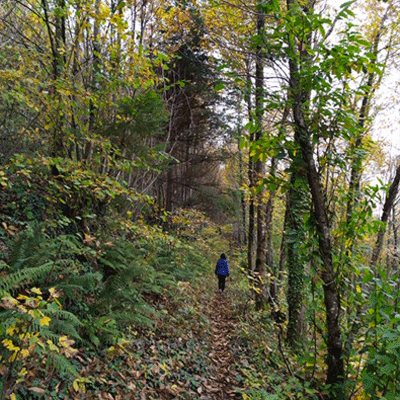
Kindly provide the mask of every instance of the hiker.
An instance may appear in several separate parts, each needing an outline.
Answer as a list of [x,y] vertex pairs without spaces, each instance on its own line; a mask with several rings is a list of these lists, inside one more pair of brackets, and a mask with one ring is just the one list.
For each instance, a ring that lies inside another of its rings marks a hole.
[[225,254],[223,253],[222,253],[219,260],[217,262],[215,270],[215,273],[218,278],[218,281],[219,293],[223,292],[225,288],[225,283],[226,277],[230,275],[229,264],[228,266],[228,261]]

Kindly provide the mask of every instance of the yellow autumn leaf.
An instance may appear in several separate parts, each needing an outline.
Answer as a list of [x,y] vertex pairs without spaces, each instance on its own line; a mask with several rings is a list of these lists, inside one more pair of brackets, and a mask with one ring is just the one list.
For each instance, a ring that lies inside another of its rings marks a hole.
[[43,317],[40,321],[40,325],[43,326],[49,326],[51,319],[47,316],[43,316]]
[[30,354],[28,349],[25,348],[21,350],[21,356],[24,358],[28,357],[29,355]]
[[10,397],[11,400],[17,400],[17,398],[15,394],[13,392]]
[[27,313],[31,315],[34,313],[30,314],[32,313],[30,312],[34,310],[30,310],[28,311],[26,307],[22,305],[18,305],[17,307],[20,312],[23,313]]
[[356,288],[357,293],[361,294],[361,289],[360,285],[357,285]]
[[63,335],[59,337],[59,344],[63,346],[68,346],[70,344],[67,336]]
[[77,393],[79,390],[79,384],[77,380],[74,380],[73,384],[73,388]]
[[32,292],[39,295],[42,295],[42,293],[40,289],[35,287],[31,289]]
[[14,350],[16,351],[9,357],[8,361],[10,362],[14,362],[16,360],[19,353],[19,348],[15,348],[18,350]]
[[48,344],[50,350],[53,351],[57,351],[57,353],[59,349],[58,348],[51,340],[47,340],[47,344]]
[[4,346],[5,347],[10,350],[13,350],[14,346],[12,341],[9,339],[4,339],[2,342]]
[[6,329],[6,333],[10,335],[11,336],[13,336],[14,332],[16,328],[17,327],[14,326],[10,327]]

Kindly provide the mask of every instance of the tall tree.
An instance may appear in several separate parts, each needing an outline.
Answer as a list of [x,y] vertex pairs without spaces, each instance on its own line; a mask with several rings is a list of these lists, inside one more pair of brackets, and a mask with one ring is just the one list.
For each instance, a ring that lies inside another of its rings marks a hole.
[[308,186],[306,174],[306,169],[300,153],[291,160],[291,175],[289,188],[287,196],[286,210],[287,216],[285,233],[285,240],[287,256],[288,288],[287,292],[288,314],[287,337],[288,343],[294,348],[304,340],[305,327],[306,295],[306,263],[302,248],[306,239],[305,224],[305,216],[310,210],[310,206],[307,195],[304,194],[308,192]]
[[[263,48],[264,50],[263,40],[265,28],[265,17],[263,8],[261,3],[257,3],[256,10],[257,26],[257,36],[255,68],[255,123],[257,128],[255,132],[254,141],[259,142],[263,136],[264,124],[264,61]],[[255,299],[256,309],[261,309],[265,302],[264,291],[265,269],[265,259],[266,255],[265,242],[265,217],[266,213],[265,200],[265,188],[262,188],[258,193],[256,201],[257,212],[256,213],[257,238],[256,255],[256,265],[255,269],[256,287]],[[263,160],[259,158],[255,164],[255,174],[257,182],[262,182],[265,174],[265,165]]]
[[[342,272],[348,269],[348,261],[337,252],[334,241],[346,243],[352,240],[351,232],[343,226],[343,231],[337,230],[337,221],[341,221],[340,210],[332,207],[332,192],[338,197],[339,192],[336,188],[339,181],[337,173],[328,174],[329,168],[343,169],[344,163],[338,163],[340,157],[332,158],[344,143],[354,143],[365,134],[369,103],[375,87],[380,81],[381,71],[377,64],[376,42],[373,41],[372,52],[369,43],[351,29],[342,31],[340,40],[336,44],[327,40],[334,28],[337,21],[353,15],[349,9],[350,3],[343,4],[335,20],[323,19],[316,11],[316,2],[310,1],[305,3],[292,0],[287,0],[287,52],[289,67],[289,101],[292,108],[294,140],[299,149],[307,178],[312,204],[312,216],[311,221],[315,226],[320,264],[319,274],[322,280],[326,316],[327,370],[327,381],[333,388],[329,398],[343,398],[345,375],[343,352],[342,330],[340,325],[341,303],[341,291],[338,278]],[[368,71],[366,84],[355,90],[350,83],[354,78],[352,72],[359,77],[363,70]],[[354,189],[361,169],[362,161],[359,159],[351,177],[350,194]],[[361,94],[360,109],[350,107],[350,102],[354,95],[358,100]],[[353,230],[360,229],[364,223],[360,217],[352,227]],[[343,198],[351,199],[350,208],[354,203],[354,195],[347,196]],[[379,41],[380,29],[375,37]],[[324,28],[326,22],[329,29]],[[342,193],[347,189],[343,186]]]

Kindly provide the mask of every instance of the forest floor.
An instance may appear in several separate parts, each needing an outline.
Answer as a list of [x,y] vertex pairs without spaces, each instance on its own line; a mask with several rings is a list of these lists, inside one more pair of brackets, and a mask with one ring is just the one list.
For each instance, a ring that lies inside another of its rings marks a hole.
[[[239,276],[228,282],[227,289],[223,294],[218,293],[216,278],[210,274],[190,282],[179,282],[176,288],[166,289],[163,294],[151,295],[146,299],[154,309],[154,325],[147,328],[127,328],[127,341],[100,354],[96,352],[91,358],[82,348],[82,358],[86,358],[86,365],[81,372],[86,392],[79,393],[70,389],[71,400],[240,400],[323,399],[324,395],[315,387],[315,380],[309,379],[297,365],[283,339],[284,326],[274,323],[269,309],[256,313],[253,309],[249,290]],[[323,379],[323,370],[312,372],[316,380],[319,373]]]
[[238,377],[240,375],[236,367],[238,364],[238,345],[236,335],[236,319],[231,308],[230,295],[225,293],[221,294],[218,293],[212,297],[209,306],[211,326],[211,338],[208,358],[215,364],[216,371],[209,384],[204,386],[204,395],[200,398],[205,399],[242,399],[242,397],[238,392]]
[[[239,370],[241,349],[237,335],[237,320],[231,306],[232,293],[227,290],[222,295],[216,291],[216,282],[206,282],[207,287],[193,287],[190,283],[182,282],[175,296],[160,296],[153,299],[153,306],[159,309],[159,314],[153,329],[131,332],[132,341],[128,344],[101,357],[88,358],[88,364],[81,373],[89,383],[85,399],[125,400],[130,399],[156,400],[189,399],[208,400],[243,399],[241,392],[243,378]],[[75,392],[74,399],[82,399]]]

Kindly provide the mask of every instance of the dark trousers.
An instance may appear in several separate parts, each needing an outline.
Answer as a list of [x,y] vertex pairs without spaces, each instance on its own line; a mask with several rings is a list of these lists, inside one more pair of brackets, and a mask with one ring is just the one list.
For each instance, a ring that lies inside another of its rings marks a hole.
[[226,277],[227,276],[223,275],[218,274],[217,277],[218,275],[218,285],[220,290],[224,291],[225,287],[225,283]]

